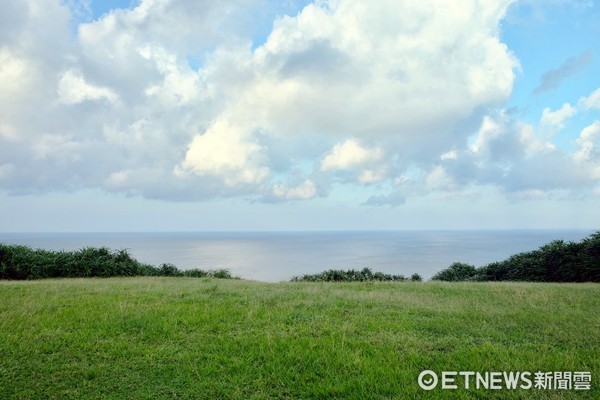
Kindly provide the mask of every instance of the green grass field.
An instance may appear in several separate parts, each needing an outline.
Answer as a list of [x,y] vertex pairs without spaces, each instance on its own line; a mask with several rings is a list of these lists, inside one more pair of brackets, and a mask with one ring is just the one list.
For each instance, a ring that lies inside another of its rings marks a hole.
[[[578,399],[600,398],[600,284],[480,283],[263,283],[231,280],[143,277],[139,278],[78,279],[0,282],[0,398],[5,399],[106,399],[410,399],[417,398]],[[590,391],[531,390],[422,390],[416,382],[420,372],[427,369],[440,371],[591,371],[592,383]]]

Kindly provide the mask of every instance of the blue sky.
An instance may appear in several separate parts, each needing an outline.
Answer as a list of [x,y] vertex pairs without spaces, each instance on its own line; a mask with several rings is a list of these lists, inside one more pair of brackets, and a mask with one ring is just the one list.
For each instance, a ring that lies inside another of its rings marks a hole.
[[226,2],[179,0],[108,1],[54,0],[2,2],[0,27],[0,165],[0,231],[143,231],[432,229],[597,228],[600,224],[600,43],[600,6],[594,1],[459,1],[445,4],[433,1],[379,1],[371,4],[356,0],[307,1],[241,0]]
[[[528,2],[515,4],[509,8],[508,16],[503,24],[501,37],[519,59],[522,70],[518,75],[508,107],[516,107],[522,117],[531,123],[537,123],[544,108],[558,109],[566,102],[573,104],[600,83],[598,76],[598,44],[595,38],[600,34],[599,11],[596,2]],[[565,67],[569,60],[579,61],[570,72],[566,72],[563,79],[558,79],[556,87],[536,93],[535,89],[541,84],[544,74]],[[588,116],[583,113],[582,118],[576,118],[569,126],[572,135],[576,135],[593,116]]]

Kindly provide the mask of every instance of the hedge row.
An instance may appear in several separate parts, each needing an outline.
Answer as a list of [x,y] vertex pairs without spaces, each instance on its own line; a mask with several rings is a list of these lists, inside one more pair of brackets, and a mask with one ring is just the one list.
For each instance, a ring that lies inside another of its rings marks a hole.
[[524,281],[547,282],[600,282],[600,231],[593,234],[579,242],[565,242],[561,240],[556,240],[533,251],[516,254],[501,262],[496,262],[477,268],[472,265],[461,263],[455,263],[433,276],[431,280],[454,281]]
[[195,269],[182,271],[172,264],[163,264],[157,267],[137,261],[125,250],[112,251],[105,247],[97,248],[90,247],[75,251],[52,251],[40,249],[32,249],[26,246],[0,244],[0,279],[17,280],[25,280],[66,277],[104,277],[127,276],[176,276],[199,277],[233,278],[229,271],[223,269],[213,270],[205,270]]
[[[317,274],[309,275],[311,274],[293,277],[291,281],[324,282],[341,282],[374,281],[405,281],[409,279],[402,275],[393,275],[380,272],[374,272],[369,268],[365,268],[361,270],[353,270],[355,269],[345,270],[331,269]],[[415,273],[411,276],[410,280],[415,281],[422,281],[420,275]]]

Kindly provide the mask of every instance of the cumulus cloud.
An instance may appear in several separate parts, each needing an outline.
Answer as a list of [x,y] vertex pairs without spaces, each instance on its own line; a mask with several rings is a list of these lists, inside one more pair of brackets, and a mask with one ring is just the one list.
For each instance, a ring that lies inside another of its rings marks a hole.
[[28,88],[28,77],[30,74],[30,67],[24,59],[20,58],[14,54],[7,48],[2,48],[0,51],[0,89],[3,95],[1,100],[4,107],[8,107],[9,100],[17,98],[24,88]]
[[118,95],[112,90],[110,88],[95,86],[86,82],[80,73],[70,70],[64,73],[58,84],[58,93],[59,101],[65,104],[73,104],[80,103],[87,100],[96,100],[105,99],[112,103],[118,102]]
[[248,184],[264,182],[269,173],[269,169],[266,165],[261,145],[248,136],[246,131],[241,129],[239,125],[233,125],[226,119],[219,119],[213,123],[207,131],[201,135],[196,136],[188,148],[184,161],[175,169],[175,173],[180,176],[188,172],[194,173],[198,175],[215,175],[221,177],[226,186],[234,186],[241,183]]
[[543,110],[543,113],[540,121],[542,125],[560,130],[560,129],[564,128],[564,124],[566,120],[576,114],[576,109],[568,103],[564,103],[562,107],[555,111],[551,111],[551,109],[547,107]]
[[362,166],[368,163],[379,161],[382,157],[382,152],[380,148],[366,148],[362,146],[354,139],[349,139],[344,142],[336,144],[330,152],[326,154],[321,163],[320,167],[322,171],[341,170],[346,170]]
[[[494,114],[510,97],[518,62],[500,38],[499,27],[511,0],[442,2],[382,0],[368,5],[358,0],[314,1],[291,15],[277,16],[264,40],[256,41],[251,18],[273,2],[241,0],[227,2],[143,0],[131,9],[115,10],[92,22],[88,9],[75,3],[52,0],[8,2],[0,18],[0,176],[4,190],[15,193],[96,188],[161,199],[184,200],[238,196],[269,201],[299,201],[327,195],[333,185],[364,185],[373,192],[366,205],[401,204],[410,196],[432,191],[459,191],[471,185],[501,184],[509,190],[539,190],[560,186],[559,179],[586,183],[584,171],[597,148],[593,134],[581,134],[578,157],[560,152],[538,130]],[[541,124],[559,130],[576,109],[567,103],[560,110],[545,109]],[[555,83],[587,62],[586,53],[555,72]],[[545,162],[555,163],[558,170],[549,183],[534,184]],[[598,108],[596,91],[578,102],[581,107]],[[85,20],[72,29],[74,15]],[[536,173],[527,182],[528,170]]]
[[598,120],[593,123],[582,130],[576,142],[580,149],[574,154],[574,158],[582,163],[589,162],[594,163],[593,174],[596,179],[600,179],[600,123]]
[[[279,148],[278,143],[301,137],[317,137],[312,146],[290,149],[289,162],[279,166],[283,172],[293,170],[300,163],[322,157],[317,172],[343,175],[345,182],[373,183],[388,178],[391,157],[424,159],[439,157],[439,151],[467,135],[455,126],[482,108],[500,103],[510,94],[517,62],[498,37],[498,25],[509,2],[482,4],[465,0],[461,13],[453,6],[438,3],[406,2],[383,2],[365,8],[358,0],[309,4],[295,17],[285,16],[276,20],[267,41],[254,50],[243,46],[223,48],[216,52],[206,67],[208,81],[217,80],[229,96],[219,119],[251,143],[269,142]],[[207,168],[193,169],[187,157],[182,167],[200,174],[208,172]],[[263,167],[268,169],[269,149],[263,149]],[[209,131],[197,135],[189,148],[200,147],[199,138]]]
[[[549,139],[530,125],[513,120],[503,113],[485,119],[478,132],[474,144],[466,151],[462,151],[454,158],[447,158],[432,170],[434,181],[444,184],[459,183],[464,187],[471,185],[490,185],[502,188],[508,192],[537,193],[582,188],[593,184],[596,177],[593,172],[595,167],[582,157],[577,157],[557,148]],[[589,139],[595,136],[593,127],[587,127],[582,133],[578,143],[581,148],[590,148]]]
[[273,188],[273,194],[277,199],[294,200],[305,200],[313,198],[317,193],[317,189],[315,183],[312,181],[307,179],[298,185],[294,187],[289,187],[283,184],[275,184]]
[[579,104],[582,106],[586,109],[600,109],[600,88],[599,88],[595,90],[591,93],[591,94],[586,97],[584,97],[579,100]]

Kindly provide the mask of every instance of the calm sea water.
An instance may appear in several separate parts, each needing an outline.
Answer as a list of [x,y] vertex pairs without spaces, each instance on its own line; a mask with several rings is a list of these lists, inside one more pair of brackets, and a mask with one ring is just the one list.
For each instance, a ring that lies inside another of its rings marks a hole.
[[90,246],[97,247],[104,246],[114,249],[127,249],[139,261],[157,265],[167,262],[175,265],[182,269],[197,268],[226,268],[242,278],[264,281],[283,281],[297,275],[320,272],[330,268],[344,269],[370,267],[374,270],[408,276],[418,272],[425,280],[457,260],[478,266],[495,261],[500,261],[515,253],[532,250],[555,239],[578,241],[592,233],[591,230],[519,230],[514,231],[405,231],[383,232],[317,232],[191,233],[21,233],[14,234],[0,233],[0,242],[56,250],[75,250]]

